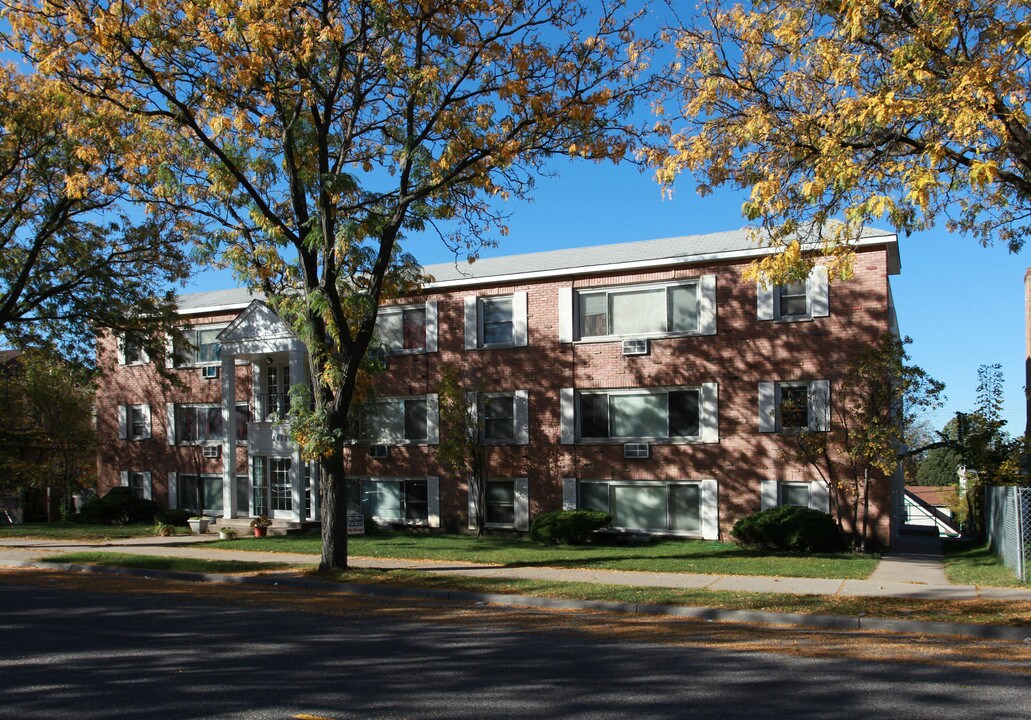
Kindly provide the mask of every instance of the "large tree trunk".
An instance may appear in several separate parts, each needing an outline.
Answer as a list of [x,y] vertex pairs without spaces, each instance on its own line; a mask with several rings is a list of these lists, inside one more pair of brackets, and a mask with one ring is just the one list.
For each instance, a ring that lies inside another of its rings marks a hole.
[[322,555],[319,569],[323,571],[332,570],[348,570],[347,498],[345,470],[342,449],[338,446],[332,456],[323,458],[320,464],[320,480],[322,492],[321,505],[321,521]]

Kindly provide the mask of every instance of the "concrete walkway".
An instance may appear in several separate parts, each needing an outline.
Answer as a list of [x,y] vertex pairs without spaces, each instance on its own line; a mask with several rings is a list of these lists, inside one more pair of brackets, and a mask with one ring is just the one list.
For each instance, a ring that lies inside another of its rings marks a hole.
[[[650,587],[798,594],[935,599],[968,599],[979,598],[1031,602],[1031,589],[978,587],[948,584],[941,569],[940,542],[935,556],[933,544],[908,545],[905,540],[895,553],[886,557],[868,580],[819,579],[732,575],[714,575],[536,567],[504,567],[469,563],[353,557],[349,559],[353,567],[393,569],[400,568],[441,574],[503,579],[523,579]],[[202,546],[216,539],[217,535],[134,538],[95,544],[62,541],[0,540],[0,566],[20,566],[33,563],[43,557],[82,551],[108,551],[205,559],[291,563],[301,565],[315,565],[318,559],[311,555],[223,550]]]

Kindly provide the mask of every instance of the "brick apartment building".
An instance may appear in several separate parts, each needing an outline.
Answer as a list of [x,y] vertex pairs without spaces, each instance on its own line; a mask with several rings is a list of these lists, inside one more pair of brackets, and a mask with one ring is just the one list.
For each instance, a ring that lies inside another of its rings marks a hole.
[[[432,280],[415,296],[391,301],[380,310],[379,336],[388,359],[373,402],[361,409],[361,425],[349,452],[349,502],[380,521],[454,530],[466,527],[472,508],[465,478],[451,477],[434,454],[439,441],[437,390],[443,363],[453,364],[478,392],[476,407],[490,451],[485,513],[488,527],[525,531],[533,515],[562,507],[608,510],[618,526],[687,537],[720,538],[745,514],[782,503],[829,509],[829,490],[811,469],[792,460],[790,430],[799,427],[834,432],[830,411],[836,384],[862,345],[897,327],[888,276],[900,272],[897,236],[869,229],[858,243],[854,280],[828,285],[825,269],[818,266],[806,282],[766,289],[740,279],[745,265],[762,254],[743,231],[536,253],[425,267]],[[289,386],[308,381],[303,345],[269,308],[242,289],[184,295],[179,310],[197,348],[184,366],[172,368],[184,387],[166,387],[145,355],[110,336],[98,343],[98,363],[113,367],[97,394],[100,490],[121,484],[161,503],[237,518],[262,514],[293,521],[318,519],[317,477],[275,421],[285,410]],[[883,545],[890,542],[897,478],[875,482],[870,505],[870,530]]]

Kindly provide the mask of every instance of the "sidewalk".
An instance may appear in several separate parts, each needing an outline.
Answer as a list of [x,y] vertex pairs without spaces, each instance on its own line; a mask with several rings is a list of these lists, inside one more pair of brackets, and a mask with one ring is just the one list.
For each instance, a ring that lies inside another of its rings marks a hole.
[[[869,580],[820,579],[733,575],[712,575],[534,567],[503,567],[468,563],[352,557],[349,561],[353,567],[393,569],[400,568],[447,575],[574,582],[630,586],[777,593],[804,595],[887,597],[948,600],[983,599],[1031,602],[1031,589],[977,587],[969,585],[951,585],[945,579],[940,560],[940,543],[935,557],[934,544],[914,545],[902,540],[894,554],[885,557]],[[98,544],[45,540],[0,540],[0,566],[19,566],[33,563],[40,558],[69,552],[92,551],[113,551],[149,555],[259,562],[275,562],[314,566],[319,559],[312,555],[224,550],[202,547],[218,536],[149,537],[115,540]]]

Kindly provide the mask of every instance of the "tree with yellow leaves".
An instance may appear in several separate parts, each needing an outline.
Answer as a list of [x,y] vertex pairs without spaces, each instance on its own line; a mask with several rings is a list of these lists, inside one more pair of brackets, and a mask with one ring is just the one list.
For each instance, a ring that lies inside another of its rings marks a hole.
[[230,265],[268,298],[308,345],[316,417],[321,418],[321,433],[304,423],[321,456],[323,568],[346,568],[344,431],[381,300],[418,282],[411,259],[398,245],[407,234],[436,235],[457,252],[471,256],[506,232],[498,200],[528,195],[547,158],[558,153],[618,161],[630,151],[634,132],[626,120],[644,87],[649,42],[636,40],[624,0],[599,4],[574,0],[139,0],[7,0],[5,18],[12,28],[12,44],[44,73],[63,79],[92,101],[102,102],[147,122],[147,133],[127,162],[140,176],[152,205],[188,208],[207,221],[208,255]]
[[[679,57],[673,73],[678,107],[658,123],[665,140],[649,154],[661,182],[668,184],[681,172],[692,171],[703,194],[723,185],[750,191],[743,215],[761,226],[773,245],[788,245],[794,240],[839,260],[838,275],[849,274],[849,243],[866,223],[888,222],[900,231],[924,230],[943,217],[949,229],[967,232],[984,244],[1001,241],[1017,252],[1031,231],[1031,129],[1029,125],[1031,34],[1027,4],[1018,0],[949,0],[806,2],[799,0],[765,0],[733,6],[716,0],[703,0],[696,14],[672,31]],[[755,268],[776,282],[803,269],[810,256],[796,253],[794,257],[780,256]]]
[[163,355],[166,334],[174,328],[174,301],[165,291],[188,275],[189,266],[174,217],[161,212],[141,219],[130,215],[131,192],[121,160],[134,129],[122,114],[110,112],[74,95],[61,82],[23,73],[10,64],[0,66],[0,322],[0,343],[21,348],[55,346],[81,363],[94,358],[95,333],[105,330],[121,331],[154,358]]

